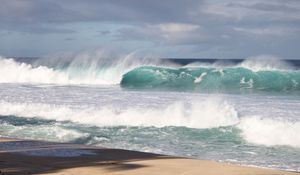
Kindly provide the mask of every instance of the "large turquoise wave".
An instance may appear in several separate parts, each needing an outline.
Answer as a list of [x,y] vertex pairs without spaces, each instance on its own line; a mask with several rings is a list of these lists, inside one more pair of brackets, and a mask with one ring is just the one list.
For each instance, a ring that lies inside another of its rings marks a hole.
[[279,70],[269,70],[253,71],[249,69],[241,67],[217,68],[207,67],[171,68],[148,66],[142,66],[144,67],[139,67],[132,70],[123,75],[121,82],[121,86],[126,88],[157,89],[189,90],[194,91],[239,91],[243,90],[248,91],[256,90],[267,91],[279,91],[281,92],[300,91],[300,70],[294,70],[287,71]]

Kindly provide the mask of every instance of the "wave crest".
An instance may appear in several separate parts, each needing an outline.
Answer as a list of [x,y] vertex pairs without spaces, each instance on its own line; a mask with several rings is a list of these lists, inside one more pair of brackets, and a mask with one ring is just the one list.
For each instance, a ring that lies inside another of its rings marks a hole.
[[37,84],[43,84],[78,85],[82,84],[89,85],[110,85],[119,84],[124,73],[136,67],[144,65],[160,65],[161,61],[157,59],[140,58],[133,53],[120,55],[113,54],[104,50],[98,50],[91,52],[81,53],[77,55],[56,55],[52,57],[48,57],[30,60],[31,59],[21,59],[22,62],[18,62],[16,59],[0,57],[0,83],[14,83]]
[[0,57],[0,68],[1,66],[0,73],[0,83],[37,83],[54,84],[52,83],[62,84],[66,82],[69,82],[69,78],[65,73],[43,66],[34,67],[30,64],[22,63],[17,62],[12,59],[5,59]]
[[[198,102],[192,102],[189,104],[181,102],[174,103],[160,109],[143,108],[131,107],[126,109],[118,110],[114,107],[105,106],[101,108],[90,107],[74,108],[62,105],[55,105],[36,103],[13,103],[2,101],[0,103],[0,116],[17,116],[21,118],[33,118],[45,120],[62,121],[68,121],[82,125],[102,127],[128,126],[131,127],[164,127],[171,126],[204,129],[219,128],[221,132],[224,126],[237,127],[240,131],[241,137],[250,143],[269,146],[284,145],[300,148],[300,141],[298,135],[300,131],[300,122],[281,119],[264,118],[256,116],[239,116],[238,112],[233,105],[219,98],[213,98]],[[30,124],[23,127],[30,127],[34,132],[34,128],[40,125],[34,126]],[[75,137],[76,133],[70,133]]]
[[251,57],[245,60],[241,63],[236,66],[237,67],[241,67],[249,69],[253,71],[253,72],[264,71],[268,71],[287,70],[293,70],[295,69],[292,65],[287,62],[284,61],[277,57],[270,55],[259,55],[261,56]]
[[60,121],[69,121],[83,124],[100,126],[153,126],[157,127],[172,126],[181,126],[195,128],[207,128],[232,125],[238,122],[237,112],[233,106],[224,101],[216,99],[212,99],[201,102],[196,102],[192,104],[186,104],[182,102],[178,102],[170,105],[163,109],[133,108],[133,107],[119,111],[112,107],[105,107],[98,109],[87,107],[83,109],[74,109],[67,106],[62,106],[43,104],[10,103],[2,101],[0,104],[0,115],[11,115],[31,118],[35,117],[44,119]]
[[278,120],[267,118],[263,118],[255,116],[248,117],[242,118],[240,123],[238,124],[238,128],[242,130],[242,135],[244,139],[251,143],[259,144],[268,146],[279,145],[287,145],[300,148],[300,139],[299,135],[300,131],[300,122],[295,122],[282,120],[276,119]]

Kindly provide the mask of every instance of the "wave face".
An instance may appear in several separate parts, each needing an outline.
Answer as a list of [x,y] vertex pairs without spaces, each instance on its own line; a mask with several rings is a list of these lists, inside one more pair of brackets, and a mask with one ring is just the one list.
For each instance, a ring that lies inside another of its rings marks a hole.
[[168,89],[181,90],[204,91],[230,91],[251,90],[274,91],[300,91],[300,71],[296,70],[260,70],[256,71],[242,67],[229,67],[225,68],[205,67],[170,68],[149,66],[142,66],[134,69],[123,75],[121,83],[122,87],[131,88],[154,89]]

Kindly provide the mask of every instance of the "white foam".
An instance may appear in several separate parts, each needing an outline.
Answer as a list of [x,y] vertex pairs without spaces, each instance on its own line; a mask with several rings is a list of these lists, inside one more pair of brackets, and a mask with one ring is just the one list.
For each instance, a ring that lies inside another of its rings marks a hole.
[[[9,58],[0,57],[0,83],[15,83],[38,84],[58,84],[62,85],[75,84],[102,85],[106,85],[119,84],[122,78],[122,75],[133,68],[143,65],[156,65],[160,63],[160,61],[155,59],[139,58],[133,53],[121,55],[117,58],[112,58],[105,53],[97,51],[84,53],[83,53],[65,58],[61,56],[38,59],[36,62],[31,64],[18,62],[13,59]],[[57,69],[63,65],[68,63],[68,66],[62,69]]]
[[204,76],[208,75],[207,74],[207,72],[202,73],[199,77],[197,77],[195,78],[194,83],[199,83],[203,80]]
[[260,144],[268,146],[281,145],[287,145],[300,148],[300,139],[299,135],[300,131],[300,122],[295,122],[277,119],[263,118],[255,116],[247,117],[241,118],[241,122],[237,125],[242,131],[242,135],[244,139],[251,143]]
[[282,70],[289,70],[293,69],[293,67],[278,57],[270,55],[258,55],[260,56],[250,57],[248,58],[244,61],[236,66],[237,67],[243,67],[251,70],[256,72],[259,71],[263,71]]
[[221,75],[222,73],[222,68],[236,67],[235,68],[241,67],[249,69],[255,72],[260,71],[270,71],[279,70],[283,71],[290,70],[295,70],[295,67],[290,64],[282,59],[282,58],[271,55],[259,55],[257,56],[249,57],[245,59],[245,60],[238,64],[236,64],[232,62],[227,62],[227,60],[222,61],[221,59],[213,63],[208,63],[196,62],[185,65],[184,67],[199,68],[197,67],[211,68],[215,68],[220,71]]
[[237,113],[233,106],[222,100],[218,99],[210,99],[205,101],[188,104],[180,102],[172,104],[162,109],[140,108],[130,107],[130,108],[119,111],[112,107],[74,109],[64,106],[60,106],[44,104],[33,104],[0,102],[0,115],[13,115],[23,117],[30,117],[28,118],[36,117],[44,119],[49,119],[59,121],[70,121],[83,124],[102,126],[153,126],[157,127],[172,126],[182,126],[194,128],[209,128],[236,124],[238,121]]
[[12,59],[5,59],[0,57],[0,83],[45,83],[49,84],[54,83],[61,84],[65,82],[69,82],[69,77],[65,74],[63,73],[44,66],[32,67],[32,65],[24,63],[20,63],[15,61]]
[[17,138],[32,139],[43,140],[56,141],[67,142],[84,137],[88,137],[88,134],[77,131],[73,129],[69,129],[63,126],[55,125],[22,125],[20,126],[16,125],[12,125],[8,123],[2,123],[1,126],[0,130],[1,136]]
[[240,81],[240,85],[246,86],[246,88],[253,88],[253,79],[249,79],[249,81],[246,81],[244,76]]

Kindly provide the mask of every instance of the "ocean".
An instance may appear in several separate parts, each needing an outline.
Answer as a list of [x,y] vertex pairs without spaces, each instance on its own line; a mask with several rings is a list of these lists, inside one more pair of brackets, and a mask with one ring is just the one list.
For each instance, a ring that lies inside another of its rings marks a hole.
[[217,161],[242,165],[279,169],[300,172],[300,60],[281,60],[266,56],[248,59],[159,59],[137,58],[131,55],[117,58],[102,57],[98,55],[80,55],[76,56],[60,56],[48,58],[10,58],[0,57],[0,137],[13,137],[25,139],[33,139],[84,144],[105,147],[118,148]]

